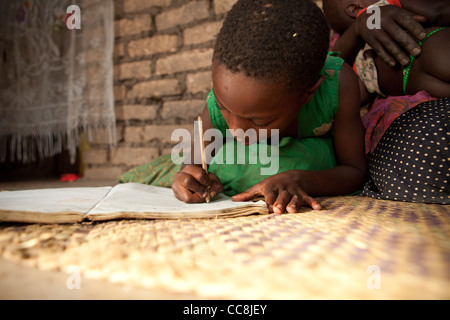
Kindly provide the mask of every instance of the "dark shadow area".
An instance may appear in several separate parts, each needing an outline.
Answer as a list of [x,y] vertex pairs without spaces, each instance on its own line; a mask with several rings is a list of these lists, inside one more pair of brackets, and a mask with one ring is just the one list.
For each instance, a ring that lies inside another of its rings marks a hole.
[[50,179],[59,178],[63,174],[70,173],[79,174],[80,168],[78,157],[75,163],[71,164],[69,155],[67,151],[62,152],[62,153],[49,158],[45,158],[39,159],[33,162],[25,163],[16,160],[12,162],[8,153],[7,153],[5,162],[0,162],[0,181],[24,181],[29,180]]

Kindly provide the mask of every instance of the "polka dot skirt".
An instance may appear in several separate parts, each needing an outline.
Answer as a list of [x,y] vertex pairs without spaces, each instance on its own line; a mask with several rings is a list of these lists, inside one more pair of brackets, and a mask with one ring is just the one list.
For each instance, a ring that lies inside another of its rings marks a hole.
[[450,141],[450,134],[448,128],[450,121],[450,97],[440,100],[425,102],[406,112],[396,119],[387,130],[374,152],[369,158],[370,179],[366,184],[361,195],[369,196],[380,199],[427,203],[450,204],[450,153],[449,149]]

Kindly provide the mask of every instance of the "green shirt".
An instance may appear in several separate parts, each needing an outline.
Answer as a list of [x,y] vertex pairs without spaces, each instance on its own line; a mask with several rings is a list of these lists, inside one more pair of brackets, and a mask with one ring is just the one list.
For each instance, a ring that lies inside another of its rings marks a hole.
[[[244,191],[268,177],[267,170],[273,174],[295,169],[306,170],[324,170],[336,166],[336,162],[333,145],[333,122],[339,106],[339,74],[344,61],[330,52],[320,74],[326,77],[309,103],[303,105],[298,115],[298,137],[286,137],[280,140],[278,148],[267,143],[263,147],[267,147],[268,153],[262,152],[267,149],[261,148],[264,142],[260,142],[249,146],[238,145],[234,139],[225,143],[213,159],[209,167],[209,171],[217,175],[224,186],[224,193],[230,196]],[[226,138],[228,126],[217,105],[212,90],[207,97],[208,109],[213,127],[220,131]],[[232,161],[225,160],[232,151],[234,156]],[[236,151],[244,149],[244,153]],[[261,153],[268,156],[261,157]],[[268,157],[272,160],[268,164]],[[265,169],[266,173],[262,174]]]

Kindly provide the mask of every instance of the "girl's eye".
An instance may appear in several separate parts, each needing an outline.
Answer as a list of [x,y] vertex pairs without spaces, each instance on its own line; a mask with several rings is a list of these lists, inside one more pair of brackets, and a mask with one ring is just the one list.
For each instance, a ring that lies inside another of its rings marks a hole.
[[225,108],[216,103],[217,108],[220,110],[227,110]]

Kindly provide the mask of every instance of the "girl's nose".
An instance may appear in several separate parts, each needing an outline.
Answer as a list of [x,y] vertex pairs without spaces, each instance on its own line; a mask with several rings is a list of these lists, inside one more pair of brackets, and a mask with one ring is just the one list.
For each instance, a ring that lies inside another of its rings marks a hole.
[[229,121],[227,121],[229,126],[230,132],[239,143],[247,145],[257,142],[258,136],[257,132],[249,122],[251,121],[236,117],[230,117]]
[[228,122],[229,129],[232,130],[239,132],[240,131],[246,131],[250,128],[253,127],[249,124],[249,120],[244,119],[236,116],[230,116],[227,122]]

